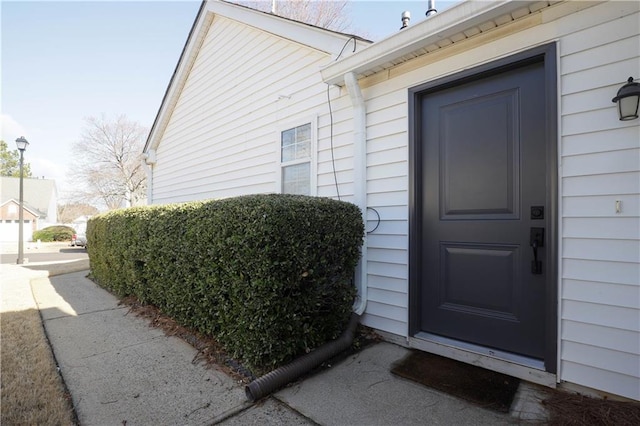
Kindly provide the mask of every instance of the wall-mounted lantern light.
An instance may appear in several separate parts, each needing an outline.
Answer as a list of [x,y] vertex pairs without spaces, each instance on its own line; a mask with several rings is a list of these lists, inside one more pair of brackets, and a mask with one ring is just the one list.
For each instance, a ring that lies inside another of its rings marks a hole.
[[613,102],[618,104],[619,119],[622,121],[626,121],[635,119],[639,117],[640,91],[640,83],[634,82],[633,77],[629,77],[627,83],[620,88],[617,93],[617,96],[612,99]]

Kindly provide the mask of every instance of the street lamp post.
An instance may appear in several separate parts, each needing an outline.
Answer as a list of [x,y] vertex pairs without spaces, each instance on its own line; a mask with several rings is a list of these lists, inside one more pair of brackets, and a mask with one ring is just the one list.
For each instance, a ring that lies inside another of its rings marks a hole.
[[19,201],[19,230],[18,253],[17,264],[24,264],[24,238],[23,223],[24,219],[23,198],[23,158],[24,152],[29,144],[29,142],[22,136],[16,140],[17,147],[20,152],[20,166]]

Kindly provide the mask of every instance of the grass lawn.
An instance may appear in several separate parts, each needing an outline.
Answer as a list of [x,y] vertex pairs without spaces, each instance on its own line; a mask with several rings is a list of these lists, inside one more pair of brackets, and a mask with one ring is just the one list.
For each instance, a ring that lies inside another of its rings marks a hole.
[[13,425],[74,425],[74,417],[70,396],[66,393],[43,328],[39,312],[33,308],[28,310],[2,312],[0,316],[1,338],[0,345],[1,409],[0,424]]

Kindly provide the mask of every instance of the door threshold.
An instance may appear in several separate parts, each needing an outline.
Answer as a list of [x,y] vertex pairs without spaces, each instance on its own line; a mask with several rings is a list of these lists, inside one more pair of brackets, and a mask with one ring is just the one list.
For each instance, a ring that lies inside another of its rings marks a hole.
[[428,352],[505,374],[530,382],[553,388],[556,388],[556,375],[545,371],[543,361],[515,354],[497,350],[424,332],[419,332],[413,337],[409,337],[408,341],[410,347]]

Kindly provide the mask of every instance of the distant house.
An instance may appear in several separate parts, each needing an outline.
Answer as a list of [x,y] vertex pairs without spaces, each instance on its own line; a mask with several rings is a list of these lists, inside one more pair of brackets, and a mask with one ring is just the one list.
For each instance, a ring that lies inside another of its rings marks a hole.
[[[57,223],[57,189],[54,180],[29,178],[25,178],[23,182],[24,228],[24,240],[30,240],[34,231]],[[7,177],[0,177],[0,241],[17,241],[19,233],[18,229],[19,223],[19,178]]]
[[87,223],[91,216],[87,215],[82,215],[73,220],[72,224],[71,224],[75,231],[82,234],[86,233]]
[[155,204],[263,193],[294,192],[355,202],[364,213],[368,228],[357,278],[363,323],[378,330],[386,339],[549,386],[560,386],[640,400],[640,120],[619,121],[612,99],[629,76],[640,78],[640,2],[532,1],[464,2],[374,44],[221,1],[204,1],[200,10],[144,148],[148,167],[148,201]]

